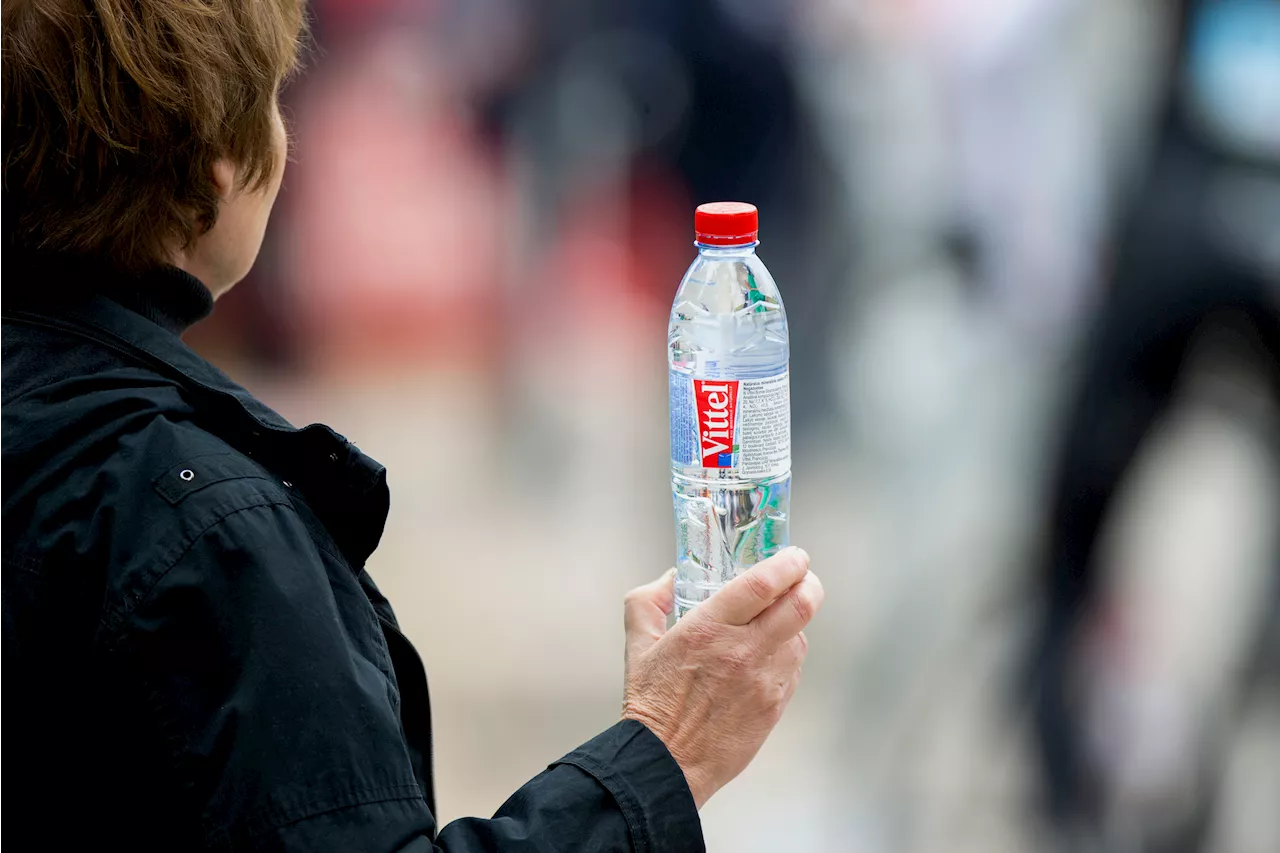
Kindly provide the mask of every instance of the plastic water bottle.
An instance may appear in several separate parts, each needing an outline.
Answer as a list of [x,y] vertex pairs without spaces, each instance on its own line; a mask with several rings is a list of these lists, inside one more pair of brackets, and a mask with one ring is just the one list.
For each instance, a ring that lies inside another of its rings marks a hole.
[[694,214],[697,256],[680,283],[670,315],[668,350],[670,386],[671,469],[676,535],[676,611],[679,618],[745,569],[788,545],[791,472],[788,328],[783,304],[774,280],[757,255],[758,214],[755,206],[734,201],[700,205]]

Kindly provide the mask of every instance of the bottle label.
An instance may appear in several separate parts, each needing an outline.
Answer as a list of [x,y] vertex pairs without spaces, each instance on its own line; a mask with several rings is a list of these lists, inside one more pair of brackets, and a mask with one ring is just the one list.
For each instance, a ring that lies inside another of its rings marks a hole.
[[671,440],[672,458],[674,464],[735,471],[741,477],[762,479],[787,473],[791,465],[789,372],[761,379],[726,380],[697,378],[675,371],[670,371]]

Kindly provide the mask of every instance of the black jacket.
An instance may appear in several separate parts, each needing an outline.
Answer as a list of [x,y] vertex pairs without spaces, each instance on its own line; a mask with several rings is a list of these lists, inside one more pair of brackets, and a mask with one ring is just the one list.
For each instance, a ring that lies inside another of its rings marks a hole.
[[4,837],[19,849],[403,851],[703,850],[699,819],[681,771],[659,740],[639,723],[622,721],[560,760],[515,793],[491,820],[463,819],[438,830],[433,813],[430,710],[424,667],[363,566],[381,536],[389,505],[385,469],[324,425],[295,429],[185,346],[177,336],[213,308],[209,293],[196,279],[172,269],[128,282],[54,261],[12,263],[6,257],[3,338],[3,704]]

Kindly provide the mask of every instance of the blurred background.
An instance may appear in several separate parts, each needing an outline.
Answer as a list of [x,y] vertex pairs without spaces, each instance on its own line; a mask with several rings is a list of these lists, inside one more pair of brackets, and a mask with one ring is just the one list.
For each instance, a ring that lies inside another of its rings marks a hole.
[[392,517],[369,570],[395,604],[432,677],[440,818],[489,814],[523,781],[618,718],[622,679],[621,597],[672,563],[664,329],[673,292],[692,257],[692,206],[710,200],[749,200],[761,207],[761,255],[780,283],[791,325],[794,443],[793,541],[808,548],[827,589],[800,692],[756,762],[702,813],[711,851],[1280,851],[1280,1],[1235,0],[312,0],[313,52],[285,98],[294,154],[258,267],[189,341],[296,423],[325,420],[391,469]]

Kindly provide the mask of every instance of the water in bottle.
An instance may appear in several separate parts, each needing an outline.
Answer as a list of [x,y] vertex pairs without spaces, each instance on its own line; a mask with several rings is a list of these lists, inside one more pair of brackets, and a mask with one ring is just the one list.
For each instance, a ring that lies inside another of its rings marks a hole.
[[676,613],[680,617],[746,568],[784,548],[789,540],[790,459],[789,346],[786,316],[776,283],[757,255],[758,214],[755,206],[734,201],[700,205],[694,214],[697,255],[680,284],[670,314],[668,351],[670,386],[671,468],[676,538]]

